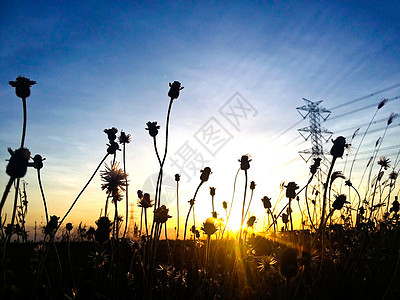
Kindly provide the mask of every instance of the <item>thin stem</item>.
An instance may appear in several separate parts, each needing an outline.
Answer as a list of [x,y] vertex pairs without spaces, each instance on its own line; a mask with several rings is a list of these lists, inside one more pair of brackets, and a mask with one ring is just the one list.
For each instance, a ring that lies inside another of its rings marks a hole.
[[204,182],[203,179],[198,186],[195,192],[194,196],[192,200],[192,204],[190,206],[186,219],[185,223],[184,236],[184,240],[185,242],[186,234],[188,220],[191,210],[194,205],[195,201],[195,199],[199,190],[201,186]]
[[21,141],[21,148],[25,147],[24,146],[25,139],[26,133],[27,115],[27,109],[26,102],[26,98],[22,98],[23,110],[23,125]]
[[38,181],[42,197],[45,211],[46,218],[47,224],[49,221],[49,219],[47,206],[45,197],[42,185],[41,177],[40,173],[40,169],[37,169],[37,171]]
[[59,223],[59,224],[56,231],[55,232],[59,229],[61,225],[72,209],[82,194],[90,183],[91,181],[94,177],[98,170],[101,166],[108,156],[109,154],[107,153],[101,161],[97,167],[94,172],[91,176],[88,181],[83,188],[79,193],[66,213]]
[[233,204],[234,196],[235,195],[236,183],[237,177],[241,168],[239,167],[237,172],[235,176],[233,189],[232,198],[230,206],[229,213],[227,215],[227,220],[226,220],[224,228],[221,235],[221,239],[222,239],[228,223],[230,217]]
[[3,194],[0,204],[0,217],[1,215],[2,209],[4,205],[7,198],[8,194],[15,179],[14,177],[10,177]]
[[176,240],[178,240],[179,236],[179,181],[177,181],[177,229]]
[[333,156],[330,168],[327,175],[326,182],[324,186],[323,203],[321,215],[320,227],[323,226],[324,226],[325,214],[326,206],[327,198],[326,200],[329,183],[330,177],[333,170],[333,168],[337,158],[336,156]]
[[242,209],[241,224],[239,235],[239,241],[243,240],[242,239],[242,232],[244,220],[244,213],[246,197],[247,189],[247,180],[248,182],[247,170],[243,170],[245,171],[245,181],[244,196]]
[[[127,175],[125,178],[125,186],[126,190],[125,191],[126,209],[125,227],[124,230],[123,237],[124,239],[127,231],[128,222],[129,208],[129,201],[128,182]],[[124,142],[123,147],[123,162],[124,174],[126,174],[126,146]]]

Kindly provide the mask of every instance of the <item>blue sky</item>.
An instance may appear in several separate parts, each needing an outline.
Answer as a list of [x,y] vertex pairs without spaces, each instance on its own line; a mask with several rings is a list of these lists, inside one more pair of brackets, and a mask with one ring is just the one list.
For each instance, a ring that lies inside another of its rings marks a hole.
[[[299,140],[284,146],[299,135],[295,129],[308,126],[307,120],[271,143],[272,138],[302,119],[295,108],[304,105],[303,97],[313,101],[324,100],[323,106],[329,108],[400,83],[400,38],[399,5],[392,1],[311,1],[303,3],[293,1],[239,2],[148,2],[140,4],[129,1],[9,1],[0,3],[0,114],[0,167],[5,168],[8,156],[7,147],[17,148],[20,137],[22,122],[21,103],[7,82],[21,75],[37,81],[28,100],[28,127],[26,144],[33,154],[39,153],[46,158],[43,178],[51,214],[63,215],[104,154],[107,141],[102,129],[114,126],[132,134],[133,140],[128,149],[128,170],[131,180],[131,199],[136,199],[135,193],[152,173],[158,172],[151,138],[144,129],[147,121],[158,121],[163,129],[168,102],[168,83],[178,79],[185,88],[173,105],[169,154],[172,158],[181,145],[187,141],[206,157],[214,171],[210,185],[216,185],[220,202],[230,199],[233,179],[238,166],[237,159],[249,152],[252,156],[253,179],[259,184],[251,211],[261,209],[259,198],[266,194],[277,197],[280,181],[298,181],[300,185],[306,181],[308,167],[296,153],[311,146]],[[192,137],[211,117],[215,117],[233,137],[214,158]],[[104,204],[105,195],[100,189],[100,180],[97,176],[72,213],[71,220],[87,219],[87,223],[93,223]],[[238,91],[256,109],[257,114],[241,124],[239,132],[217,110]],[[337,136],[343,129],[368,123],[376,109],[372,108],[323,124]],[[400,95],[400,88],[392,88],[386,92],[332,111],[332,117]],[[30,172],[25,179],[28,183],[31,207],[31,222],[44,216],[34,172]],[[398,146],[398,121],[388,132],[381,148]],[[391,112],[399,113],[399,100],[393,100],[379,112],[377,119],[387,118]],[[182,193],[189,198],[198,181],[193,179],[182,186]],[[365,149],[369,151],[382,131],[367,137]],[[200,195],[208,205],[209,197],[206,188]],[[169,164],[165,172],[174,174],[179,171]],[[0,182],[5,187],[8,177],[3,172]],[[374,127],[382,128],[384,121]],[[6,204],[10,210],[11,197]],[[160,146],[164,134],[160,132]],[[397,153],[398,148],[387,154]]]

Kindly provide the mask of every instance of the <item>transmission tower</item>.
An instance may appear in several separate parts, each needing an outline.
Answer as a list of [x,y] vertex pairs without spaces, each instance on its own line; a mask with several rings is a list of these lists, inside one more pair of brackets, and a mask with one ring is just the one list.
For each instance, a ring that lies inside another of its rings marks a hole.
[[[303,98],[306,103],[306,105],[296,108],[299,113],[304,119],[309,118],[310,126],[298,129],[300,135],[307,141],[310,137],[311,139],[312,148],[297,152],[307,162],[312,158],[325,158],[326,151],[324,151],[322,144],[323,138],[326,142],[333,133],[329,131],[321,126],[321,120],[325,121],[330,115],[331,111],[328,110],[320,106],[321,101],[313,102],[307,99]],[[309,155],[308,158],[303,157],[304,153],[305,154]],[[325,138],[324,134],[329,135],[329,137]]]
[[132,203],[128,206],[130,206],[129,215],[128,232],[128,237],[133,238],[136,232],[135,227],[137,226],[135,220],[136,219],[135,216],[136,214],[134,208],[135,205]]

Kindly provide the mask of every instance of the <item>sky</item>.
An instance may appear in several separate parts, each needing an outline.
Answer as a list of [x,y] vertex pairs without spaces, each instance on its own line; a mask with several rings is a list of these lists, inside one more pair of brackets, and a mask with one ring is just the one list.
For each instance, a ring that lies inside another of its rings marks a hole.
[[[309,119],[303,119],[296,109],[306,104],[303,98],[313,101],[323,100],[320,106],[332,111],[323,127],[333,132],[332,138],[342,135],[350,139],[356,128],[362,128],[350,147],[350,154],[355,152],[379,102],[384,98],[391,99],[378,113],[360,149],[354,177],[360,176],[378,138],[382,136],[390,113],[399,113],[400,77],[400,24],[399,20],[400,6],[396,1],[320,1],[239,1],[219,2],[197,1],[184,2],[84,1],[7,1],[0,4],[0,121],[0,169],[5,170],[9,156],[7,148],[17,149],[21,137],[22,121],[22,105],[7,82],[21,75],[37,81],[27,102],[28,114],[26,145],[33,155],[38,153],[46,158],[41,173],[50,215],[63,216],[106,153],[107,136],[102,131],[113,126],[132,135],[132,142],[127,145],[127,171],[130,180],[129,199],[134,204],[136,220],[141,216],[136,204],[138,189],[150,191],[159,167],[151,138],[145,129],[147,121],[157,121],[161,128],[157,141],[161,154],[165,144],[165,122],[168,105],[169,82],[180,81],[184,87],[179,98],[172,105],[163,203],[168,206],[175,223],[176,209],[174,173],[183,175],[179,188],[181,224],[198,183],[201,169],[208,165],[213,172],[198,194],[195,211],[198,224],[211,215],[210,186],[216,187],[215,208],[223,218],[222,200],[231,203],[235,176],[241,155],[251,154],[249,181],[254,180],[257,184],[249,212],[256,215],[259,229],[264,221],[265,213],[260,200],[265,194],[277,202],[281,182],[295,181],[301,188],[307,181],[310,163],[300,158],[298,151],[311,148],[310,140],[304,141],[296,129],[309,127]],[[92,182],[76,204],[66,221],[94,225],[104,207],[106,195],[101,189],[100,175],[96,174]],[[29,203],[27,225],[44,224],[44,211],[35,171],[30,169],[25,177]],[[382,143],[380,155],[386,155],[395,163],[399,148],[399,118],[389,127]],[[239,220],[244,188],[244,172],[238,172],[232,219]],[[11,192],[3,212],[11,216],[13,197]],[[0,177],[0,186],[5,187],[9,177],[4,172]],[[327,134],[325,148],[328,152],[332,144]],[[338,164],[337,170],[345,169],[343,158]],[[122,157],[120,152],[117,158],[122,168]],[[119,210],[124,212],[124,203],[119,203]]]

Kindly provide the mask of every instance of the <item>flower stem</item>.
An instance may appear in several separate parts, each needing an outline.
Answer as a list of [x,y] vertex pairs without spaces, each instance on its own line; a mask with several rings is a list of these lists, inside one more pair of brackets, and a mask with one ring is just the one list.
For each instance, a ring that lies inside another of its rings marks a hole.
[[248,176],[247,175],[247,170],[243,170],[245,171],[245,181],[244,196],[242,209],[241,224],[239,235],[239,241],[243,240],[242,239],[242,232],[244,220],[244,213],[246,197],[247,189]]
[[49,222],[48,211],[45,197],[43,189],[42,184],[40,173],[40,169],[37,169],[37,171],[38,181],[42,197],[45,211],[46,219],[47,223]]
[[324,186],[323,202],[322,207],[321,217],[320,226],[320,230],[322,229],[321,227],[324,226],[325,214],[327,198],[327,194],[329,183],[330,177],[332,173],[334,165],[336,161],[337,157],[335,156],[333,156],[329,171],[328,172],[325,185]]
[[25,147],[24,146],[25,139],[26,133],[27,115],[26,98],[22,98],[23,110],[23,125],[21,141],[21,148]]
[[177,181],[177,229],[176,240],[178,240],[179,236],[179,181]]
[[[125,181],[126,187],[124,188],[126,189],[125,191],[126,209],[125,214],[126,212],[125,222],[125,226],[123,236],[124,239],[127,231],[128,222],[129,206],[129,199],[128,194],[129,196],[128,189],[128,180],[126,176]],[[123,162],[124,174],[126,174],[126,151],[125,142],[123,145]]]
[[4,205],[9,192],[13,183],[15,179],[16,178],[11,177],[10,178],[7,184],[2,197],[0,204],[0,217],[1,215],[2,209]]

